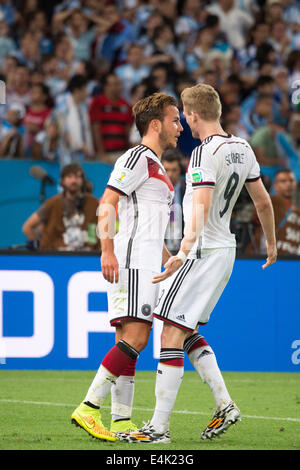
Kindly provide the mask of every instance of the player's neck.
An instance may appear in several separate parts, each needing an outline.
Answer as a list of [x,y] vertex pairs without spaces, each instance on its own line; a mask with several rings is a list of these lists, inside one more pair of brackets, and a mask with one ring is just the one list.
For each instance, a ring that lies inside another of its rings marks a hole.
[[154,141],[154,139],[150,138],[144,137],[141,142],[142,145],[144,145],[152,150],[160,160],[161,158],[161,156],[163,152],[163,150],[159,144],[159,143]]
[[222,135],[227,136],[228,134],[229,133],[225,132],[219,123],[213,123],[205,124],[207,123],[203,124],[199,130],[199,136],[201,141],[202,141],[209,137],[213,135]]

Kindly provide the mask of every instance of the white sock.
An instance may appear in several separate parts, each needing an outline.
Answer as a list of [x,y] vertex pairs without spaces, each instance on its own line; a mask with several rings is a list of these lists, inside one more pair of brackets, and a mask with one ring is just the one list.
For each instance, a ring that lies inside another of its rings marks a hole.
[[215,355],[211,347],[207,345],[198,348],[193,350],[188,356],[194,367],[200,376],[203,382],[207,383],[211,390],[214,396],[216,404],[216,409],[221,409],[231,401],[231,399],[227,389],[216,359]]
[[111,390],[111,414],[113,420],[122,419],[130,419],[131,415],[134,395],[134,377],[121,375],[116,381]]
[[89,402],[96,406],[100,407],[103,403],[106,397],[111,390],[112,385],[116,382],[117,377],[112,374],[104,367],[101,364],[96,374],[90,387],[84,400],[85,402]]
[[164,364],[160,362],[158,365],[155,390],[156,402],[155,410],[150,424],[160,433],[166,432],[169,428],[170,419],[178,391],[181,384],[184,372],[184,367],[175,367]]

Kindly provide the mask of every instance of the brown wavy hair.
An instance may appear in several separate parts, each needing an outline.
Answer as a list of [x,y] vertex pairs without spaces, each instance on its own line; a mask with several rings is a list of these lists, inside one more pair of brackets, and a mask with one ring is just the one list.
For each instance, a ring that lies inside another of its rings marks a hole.
[[172,96],[165,93],[159,93],[159,92],[151,95],[140,100],[134,105],[133,109],[133,113],[135,120],[136,126],[141,136],[142,137],[147,134],[150,122],[156,119],[162,122],[164,118],[165,112],[165,108],[169,106],[173,106],[178,107],[177,100]]

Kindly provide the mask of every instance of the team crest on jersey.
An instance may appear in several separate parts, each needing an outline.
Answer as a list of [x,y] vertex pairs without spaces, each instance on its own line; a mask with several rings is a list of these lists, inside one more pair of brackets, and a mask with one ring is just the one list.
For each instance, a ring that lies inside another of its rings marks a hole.
[[193,183],[199,183],[203,181],[203,175],[202,171],[200,171],[192,173],[192,179]]
[[141,307],[141,311],[144,316],[150,316],[152,312],[151,310],[151,306],[149,304],[145,304]]
[[127,170],[122,170],[117,178],[115,178],[115,180],[120,186],[124,186],[127,182],[131,175],[131,173]]

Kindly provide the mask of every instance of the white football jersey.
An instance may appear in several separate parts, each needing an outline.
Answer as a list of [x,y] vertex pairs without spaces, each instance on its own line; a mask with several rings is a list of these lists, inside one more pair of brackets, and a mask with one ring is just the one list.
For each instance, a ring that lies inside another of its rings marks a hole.
[[154,152],[146,146],[142,144],[128,150],[118,159],[110,176],[107,187],[120,193],[121,197],[118,204],[119,230],[114,239],[115,252],[120,267],[135,269],[146,269],[161,273],[162,252],[166,228],[169,220],[170,210],[174,194],[173,186],[160,160]]
[[186,225],[192,214],[193,188],[210,187],[214,188],[211,205],[207,221],[201,234],[190,253],[188,258],[195,258],[200,257],[201,248],[236,247],[235,235],[230,232],[230,221],[233,208],[245,182],[257,180],[260,176],[260,168],[253,151],[246,140],[229,134],[229,136],[213,135],[205,139],[200,146],[196,147],[192,153],[186,176],[186,191],[183,202],[184,221]]

